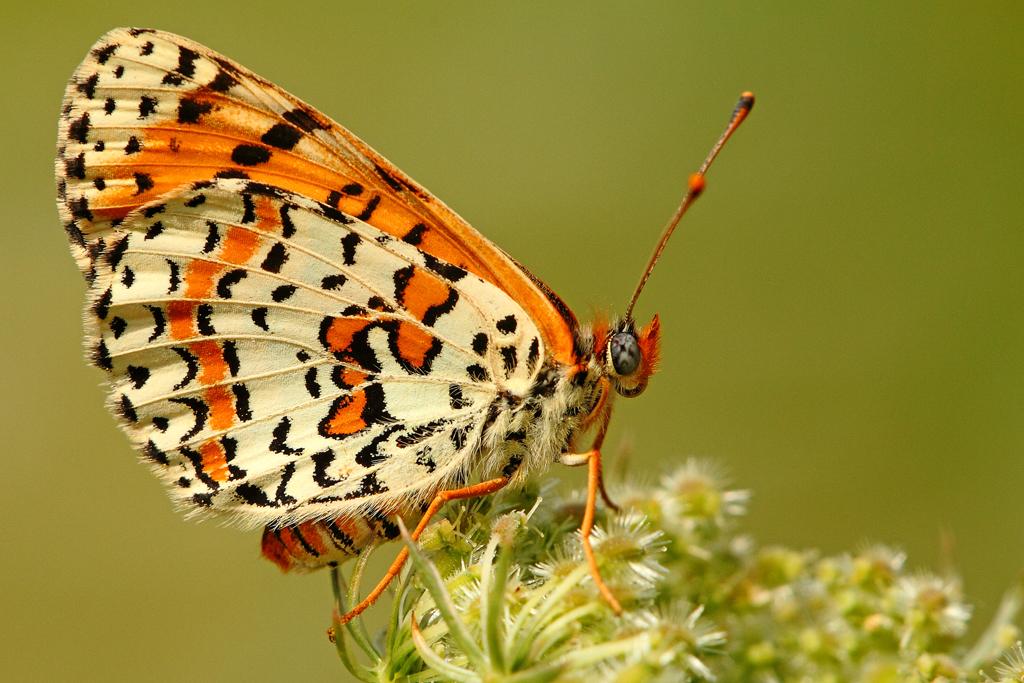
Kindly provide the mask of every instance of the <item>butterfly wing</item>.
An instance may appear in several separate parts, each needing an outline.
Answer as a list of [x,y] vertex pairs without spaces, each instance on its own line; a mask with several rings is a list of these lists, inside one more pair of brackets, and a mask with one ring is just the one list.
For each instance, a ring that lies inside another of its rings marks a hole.
[[227,516],[248,525],[286,525],[311,520],[388,513],[422,504],[441,488],[465,478],[473,468],[490,407],[500,392],[524,393],[539,372],[540,332],[520,306],[499,288],[460,267],[442,261],[358,219],[284,189],[241,179],[217,179],[187,186],[132,213],[104,237],[109,247],[94,261],[88,334],[94,362],[112,375],[111,403],[127,432],[184,508]]
[[573,349],[574,316],[555,294],[434,197],[348,131],[308,105],[228,59],[196,43],[168,33],[142,29],[117,29],[101,38],[69,82],[61,118],[56,168],[60,211],[79,266],[91,278],[97,257],[111,247],[114,230],[132,211],[186,184],[218,178],[247,178],[294,192],[353,216],[431,256],[475,274],[505,292],[534,319],[543,337],[543,353],[566,365],[576,361]]

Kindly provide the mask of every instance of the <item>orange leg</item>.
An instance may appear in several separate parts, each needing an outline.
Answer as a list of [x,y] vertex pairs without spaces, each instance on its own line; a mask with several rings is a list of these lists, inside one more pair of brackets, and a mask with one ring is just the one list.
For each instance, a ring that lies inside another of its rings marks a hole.
[[619,512],[620,508],[610,500],[610,498],[605,488],[603,476],[603,469],[601,465],[601,461],[600,456],[597,457],[598,465],[598,486],[600,494],[606,506],[615,512]]
[[[504,488],[508,482],[507,478],[503,477],[458,489],[441,491],[435,496],[410,537],[416,541],[433,516],[446,502],[453,500],[485,496]],[[408,548],[403,548],[385,576],[369,595],[355,607],[340,618],[340,624],[346,624],[364,611],[375,602],[401,570],[408,556]]]
[[588,461],[588,477],[587,498],[584,516],[580,530],[581,540],[586,558],[596,587],[612,608],[616,615],[621,614],[622,608],[608,587],[602,579],[590,541],[590,537],[594,522],[597,496],[599,489],[603,490],[601,475],[601,454],[599,450],[594,449],[585,454],[589,456]]

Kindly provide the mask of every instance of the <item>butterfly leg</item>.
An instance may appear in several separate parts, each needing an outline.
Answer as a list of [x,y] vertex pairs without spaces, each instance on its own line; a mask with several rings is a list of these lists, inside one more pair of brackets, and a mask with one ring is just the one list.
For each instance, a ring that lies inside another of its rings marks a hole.
[[584,551],[595,585],[616,614],[620,614],[622,610],[621,606],[601,577],[599,568],[591,545],[590,538],[594,523],[597,498],[599,491],[607,504],[607,497],[604,491],[602,476],[601,455],[599,448],[594,448],[584,453],[562,454],[560,458],[561,463],[570,466],[580,466],[585,463],[588,467],[588,476],[587,497],[583,521],[580,528],[580,536]]
[[[425,512],[411,535],[412,540],[416,541],[435,513],[448,501],[485,496],[495,492],[505,487],[509,481],[507,477],[502,477],[458,489],[445,490],[437,493]],[[403,548],[385,576],[368,596],[354,608],[339,619],[341,624],[347,623],[367,609],[384,591],[392,580],[401,570],[408,556],[408,548]]]

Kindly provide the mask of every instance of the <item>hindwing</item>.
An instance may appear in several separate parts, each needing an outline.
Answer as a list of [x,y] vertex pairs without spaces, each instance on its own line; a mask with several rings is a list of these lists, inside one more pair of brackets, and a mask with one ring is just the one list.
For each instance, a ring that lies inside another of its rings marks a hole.
[[246,524],[290,524],[306,520],[389,511],[426,501],[435,491],[471,473],[491,402],[502,392],[521,394],[531,386],[544,360],[540,331],[529,315],[504,291],[472,272],[434,256],[330,205],[278,187],[241,179],[219,179],[192,184],[133,211],[103,236],[107,248],[94,262],[87,322],[91,360],[112,375],[111,403],[127,432],[185,508],[225,515]]

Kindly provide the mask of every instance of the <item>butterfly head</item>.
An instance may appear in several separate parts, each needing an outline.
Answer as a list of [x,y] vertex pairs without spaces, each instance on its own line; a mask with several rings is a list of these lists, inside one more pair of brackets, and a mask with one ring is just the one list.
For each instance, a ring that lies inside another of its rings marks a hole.
[[649,324],[638,331],[635,322],[630,318],[625,318],[610,327],[604,343],[604,364],[605,370],[616,393],[625,397],[634,397],[639,395],[645,390],[650,376],[656,371],[660,358],[660,322],[656,315]]

